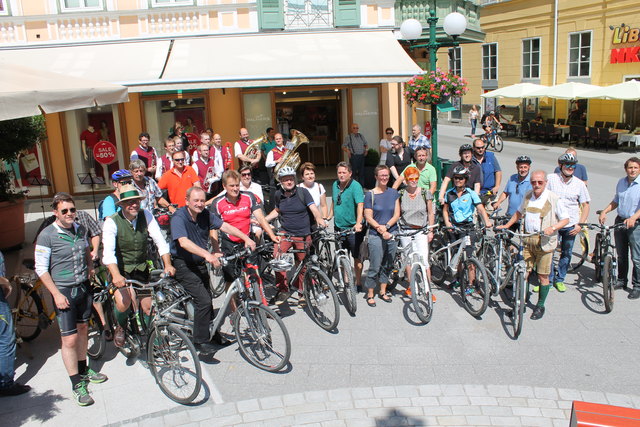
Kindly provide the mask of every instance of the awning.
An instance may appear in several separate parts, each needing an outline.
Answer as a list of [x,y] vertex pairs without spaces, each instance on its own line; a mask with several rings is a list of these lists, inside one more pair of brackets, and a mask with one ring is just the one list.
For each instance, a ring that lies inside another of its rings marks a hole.
[[391,30],[360,30],[356,31],[340,31],[251,34],[176,38],[172,40],[124,42],[105,44],[5,50],[0,50],[0,56],[24,65],[44,67],[48,70],[75,76],[102,80],[127,86],[130,92],[188,89],[371,83],[396,82],[405,81],[422,71],[403,49]]

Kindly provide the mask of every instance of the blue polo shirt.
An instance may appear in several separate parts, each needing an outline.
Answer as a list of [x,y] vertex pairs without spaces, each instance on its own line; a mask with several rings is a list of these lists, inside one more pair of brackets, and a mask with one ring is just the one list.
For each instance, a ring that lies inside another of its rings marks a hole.
[[520,207],[525,194],[532,189],[530,181],[530,173],[520,182],[518,173],[511,175],[508,181],[504,190],[504,191],[509,197],[507,215],[512,216]]
[[486,193],[494,187],[496,183],[495,176],[495,172],[502,171],[498,161],[493,152],[485,152],[482,163],[478,161],[474,155],[473,162],[480,165],[482,172],[482,177],[481,194]]
[[186,237],[200,248],[207,249],[209,240],[210,230],[217,230],[222,227],[223,223],[221,218],[207,209],[197,215],[195,222],[191,217],[185,205],[174,213],[171,219],[171,233],[173,240],[171,247],[171,252],[172,256],[180,258],[188,264],[202,264],[205,259],[197,255],[193,254],[180,246],[178,239],[182,237]]
[[356,225],[357,213],[357,205],[364,202],[364,192],[360,183],[355,180],[351,179],[343,191],[340,189],[338,180],[334,181],[332,188],[332,196],[334,215],[334,225],[339,228],[344,229],[352,228]]
[[476,205],[482,204],[477,192],[465,187],[465,191],[460,198],[457,195],[455,187],[451,187],[445,194],[445,202],[448,206],[449,211],[452,223],[456,225],[464,223],[469,223],[473,222],[473,215],[476,209]]
[[640,177],[636,178],[633,182],[629,183],[628,178],[624,177],[617,182],[616,191],[613,202],[617,204],[618,215],[624,219],[627,219],[634,215],[640,208]]
[[[276,207],[278,210],[282,227],[287,233],[297,237],[303,237],[311,234],[311,214],[308,209],[308,207],[315,204],[313,198],[307,189],[295,186],[288,196],[282,189],[278,190],[275,197],[276,203]],[[303,197],[297,194],[297,192],[302,192]]]

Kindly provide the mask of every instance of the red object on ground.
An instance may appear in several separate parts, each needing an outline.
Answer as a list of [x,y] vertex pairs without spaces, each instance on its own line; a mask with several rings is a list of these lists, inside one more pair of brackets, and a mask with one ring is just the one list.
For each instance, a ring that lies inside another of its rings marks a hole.
[[617,426],[640,426],[640,410],[631,408],[586,402],[578,401],[574,401],[572,407],[572,411],[570,423],[570,427]]
[[116,146],[112,143],[108,141],[100,141],[93,147],[93,155],[96,161],[102,164],[108,165],[116,161],[117,157],[117,150]]
[[425,123],[424,130],[424,134],[427,138],[431,139],[432,131],[432,129],[430,121],[428,121]]

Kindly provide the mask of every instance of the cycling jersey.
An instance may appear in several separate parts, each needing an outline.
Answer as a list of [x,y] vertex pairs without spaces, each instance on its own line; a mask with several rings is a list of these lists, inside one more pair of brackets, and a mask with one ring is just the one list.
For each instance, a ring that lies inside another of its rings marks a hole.
[[455,225],[473,223],[473,216],[477,205],[481,204],[481,201],[476,192],[466,187],[462,195],[458,197],[455,186],[445,193],[445,202],[448,206],[449,212],[451,216],[451,222]]
[[[251,224],[251,216],[253,212],[261,208],[261,206],[254,194],[249,192],[240,191],[239,195],[235,203],[230,200],[226,194],[216,197],[209,208],[213,213],[221,217],[223,221],[237,228],[249,236]],[[243,240],[233,236],[224,236],[237,244]]]

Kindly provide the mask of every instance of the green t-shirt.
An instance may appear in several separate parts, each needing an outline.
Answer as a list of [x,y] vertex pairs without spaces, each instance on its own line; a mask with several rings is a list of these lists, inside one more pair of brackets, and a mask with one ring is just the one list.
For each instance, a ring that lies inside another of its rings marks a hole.
[[[435,168],[431,164],[427,162],[424,167],[420,174],[418,186],[425,189],[430,190],[430,182],[437,182],[437,174]],[[408,167],[417,167],[415,163],[411,163]],[[401,172],[404,173],[404,170]]]
[[356,225],[357,213],[357,205],[360,203],[364,203],[364,192],[360,183],[353,179],[343,191],[340,190],[337,179],[333,184],[332,198],[334,211],[334,222],[335,226],[343,229],[350,228]]
[[261,144],[260,149],[265,155],[266,156],[276,145],[276,144],[275,140],[271,141],[268,141],[264,143]]

